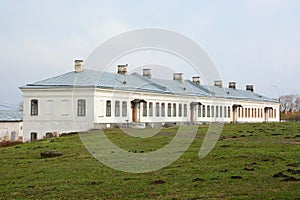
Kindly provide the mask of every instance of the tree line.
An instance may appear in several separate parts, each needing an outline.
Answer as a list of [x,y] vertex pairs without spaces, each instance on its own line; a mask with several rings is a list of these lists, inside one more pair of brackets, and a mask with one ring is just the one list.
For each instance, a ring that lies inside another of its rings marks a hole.
[[290,95],[286,95],[280,96],[280,100],[279,98],[281,105],[281,111],[285,113],[285,114],[289,112],[293,113],[294,112],[300,112],[300,95],[294,94],[288,94]]

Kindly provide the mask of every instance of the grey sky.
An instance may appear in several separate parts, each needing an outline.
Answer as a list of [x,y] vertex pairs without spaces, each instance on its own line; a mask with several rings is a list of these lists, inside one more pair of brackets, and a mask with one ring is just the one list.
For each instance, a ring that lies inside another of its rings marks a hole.
[[1,66],[0,105],[7,104],[17,104],[22,101],[21,93],[18,88],[19,86],[73,70],[73,60],[79,58],[86,59],[91,52],[104,41],[117,34],[134,29],[148,27],[155,27],[173,30],[185,35],[192,39],[205,49],[215,63],[227,87],[228,81],[236,80],[238,88],[245,89],[245,84],[254,83],[256,91],[270,97],[275,97],[279,94],[300,93],[299,83],[300,65],[300,1],[278,0],[210,1],[116,1],[11,1],[1,0],[0,5],[1,9],[0,20],[0,52]]

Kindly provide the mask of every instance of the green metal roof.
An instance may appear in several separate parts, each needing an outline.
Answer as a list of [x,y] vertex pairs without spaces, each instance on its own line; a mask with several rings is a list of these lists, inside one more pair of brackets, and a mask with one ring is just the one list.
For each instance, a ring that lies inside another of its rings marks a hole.
[[276,100],[268,98],[259,94],[250,91],[228,88],[221,88],[214,86],[198,85],[189,80],[181,82],[174,80],[168,80],[152,78],[148,78],[135,73],[128,75],[123,75],[86,69],[77,73],[73,71],[57,76],[22,86],[21,89],[26,88],[46,88],[69,87],[83,87],[106,88],[134,91],[142,91],[155,93],[159,93],[183,95],[189,95],[207,97],[220,97],[233,99],[277,102]]
[[9,122],[22,121],[23,117],[23,116],[21,111],[11,110],[0,110],[0,121],[3,122]]

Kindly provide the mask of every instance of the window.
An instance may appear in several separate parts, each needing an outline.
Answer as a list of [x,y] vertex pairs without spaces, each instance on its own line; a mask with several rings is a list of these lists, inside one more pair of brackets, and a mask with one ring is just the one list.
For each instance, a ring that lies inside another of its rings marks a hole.
[[152,118],[153,114],[153,103],[151,101],[149,104],[149,116],[151,116]]
[[216,117],[219,117],[219,106],[216,106]]
[[184,117],[187,117],[187,104],[184,104]]
[[146,117],[147,115],[147,103],[145,101],[143,104],[143,116]]
[[207,117],[210,117],[211,115],[211,114],[210,111],[211,113],[210,106],[210,105],[207,105]]
[[227,115],[229,119],[231,116],[231,110],[229,105],[228,107],[228,115]]
[[168,103],[168,117],[171,117],[171,103]]
[[214,117],[214,106],[212,104],[211,109],[211,116]]
[[243,119],[244,117],[244,108],[241,108],[241,113],[242,111],[241,116]]
[[199,103],[198,108],[198,117],[201,117],[201,105]]
[[276,109],[274,109],[273,113],[273,117],[276,118]]
[[34,115],[38,115],[38,100],[36,99],[32,99],[31,102],[31,115],[33,116]]
[[220,106],[220,117],[223,117],[223,113],[222,106]]
[[179,104],[178,111],[178,116],[181,117],[182,115],[182,104]]
[[165,103],[162,103],[161,106],[161,116],[164,117],[165,117]]
[[115,115],[116,117],[120,116],[120,101],[115,101]]
[[86,100],[82,99],[79,99],[78,101],[78,105],[77,109],[78,107],[77,114],[79,116],[85,116],[86,114]]
[[227,109],[226,108],[228,107],[224,106],[224,118],[228,117],[227,116]]
[[31,141],[33,141],[37,140],[37,133],[35,132],[31,132]]
[[108,100],[106,102],[106,116],[109,117],[111,116],[111,102],[112,101]]
[[155,109],[156,111],[155,110],[156,117],[159,117],[160,115],[159,111],[160,113],[160,103],[158,102],[157,101]]
[[247,111],[249,109],[245,108],[245,118],[249,117],[248,116]]
[[205,117],[205,105],[202,105],[202,117]]
[[250,118],[250,108],[248,108],[248,118]]
[[127,103],[128,102],[124,101],[122,103],[122,115],[123,117],[127,116]]
[[12,131],[11,134],[10,140],[15,141],[16,139],[16,131]]
[[173,103],[173,116],[176,117],[177,116],[176,109],[176,103]]

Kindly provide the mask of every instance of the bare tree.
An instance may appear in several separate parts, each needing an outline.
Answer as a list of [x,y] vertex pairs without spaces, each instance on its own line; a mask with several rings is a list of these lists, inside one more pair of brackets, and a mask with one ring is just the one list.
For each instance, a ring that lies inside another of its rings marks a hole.
[[300,111],[300,97],[299,95],[291,94],[289,95],[285,95],[280,97],[281,107],[281,111],[286,112],[284,113],[291,112]]

